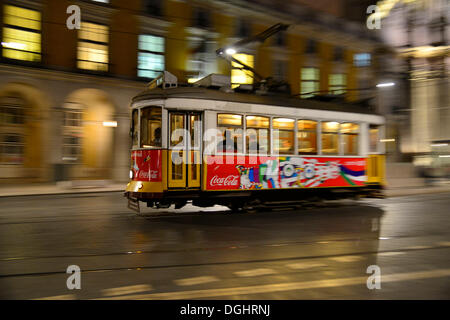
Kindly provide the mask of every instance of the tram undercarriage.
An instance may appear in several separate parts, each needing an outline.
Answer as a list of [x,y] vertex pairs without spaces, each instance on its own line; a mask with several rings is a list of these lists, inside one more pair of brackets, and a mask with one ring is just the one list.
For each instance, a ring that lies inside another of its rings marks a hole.
[[139,202],[146,203],[146,207],[157,208],[168,208],[173,205],[178,209],[183,208],[188,202],[192,202],[192,205],[200,207],[211,207],[215,205],[220,205],[228,207],[233,211],[265,209],[280,207],[292,207],[294,208],[315,205],[327,200],[353,199],[357,200],[361,198],[384,198],[383,187],[380,185],[374,184],[361,187],[345,188],[318,188],[295,190],[253,190],[233,192],[229,191],[220,192],[220,191],[213,192],[193,190],[188,190],[170,191],[162,193],[149,193],[125,192],[124,196],[128,198],[130,209],[140,212]]

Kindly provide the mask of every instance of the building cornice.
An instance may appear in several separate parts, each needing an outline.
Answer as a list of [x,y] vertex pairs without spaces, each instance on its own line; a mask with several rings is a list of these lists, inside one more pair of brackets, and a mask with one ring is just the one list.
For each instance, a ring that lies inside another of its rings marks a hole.
[[28,78],[56,81],[65,81],[78,82],[86,85],[90,84],[94,86],[101,85],[109,86],[113,87],[130,88],[134,89],[145,88],[145,81],[141,81],[143,82],[127,79],[83,74],[66,71],[55,70],[32,67],[11,65],[0,63],[0,73],[22,77],[25,72]]

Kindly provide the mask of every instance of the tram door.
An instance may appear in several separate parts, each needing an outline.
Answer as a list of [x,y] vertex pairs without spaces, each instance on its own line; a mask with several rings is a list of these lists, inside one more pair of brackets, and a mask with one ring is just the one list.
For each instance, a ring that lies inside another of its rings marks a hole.
[[169,143],[168,168],[168,188],[200,188],[201,157],[202,131],[201,113],[195,112],[169,111],[169,135],[168,139]]

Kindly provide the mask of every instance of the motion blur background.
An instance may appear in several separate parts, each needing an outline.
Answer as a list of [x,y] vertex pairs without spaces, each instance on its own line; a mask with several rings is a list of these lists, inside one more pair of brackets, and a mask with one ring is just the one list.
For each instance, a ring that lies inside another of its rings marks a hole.
[[[216,57],[215,50],[262,31],[279,22],[290,24],[290,29],[267,40],[264,44],[242,48],[237,53],[239,60],[253,66],[259,74],[290,82],[292,93],[304,99],[321,99],[361,104],[386,116],[387,180],[409,186],[425,184],[423,176],[441,178],[449,175],[450,150],[449,55],[449,0],[386,0],[382,1],[344,0],[128,0],[69,1],[65,0],[2,0],[0,8],[1,47],[0,70],[0,183],[5,185],[29,183],[53,183],[59,181],[124,181],[128,180],[130,139],[129,132],[129,105],[132,97],[145,88],[146,84],[165,69],[177,76],[179,82],[193,82],[211,73],[230,75],[232,84],[252,83],[252,76]],[[81,8],[81,30],[68,30],[66,8],[73,4]],[[378,4],[381,28],[371,30],[366,25],[368,5]],[[375,85],[387,83],[396,85],[381,87]]]

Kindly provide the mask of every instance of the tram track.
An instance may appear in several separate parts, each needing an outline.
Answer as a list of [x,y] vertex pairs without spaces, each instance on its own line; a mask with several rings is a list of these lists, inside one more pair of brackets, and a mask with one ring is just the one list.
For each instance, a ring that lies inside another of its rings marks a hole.
[[[328,259],[353,256],[365,256],[397,252],[413,252],[417,251],[449,249],[450,248],[450,244],[431,247],[401,248],[393,250],[379,251],[369,251],[345,253],[330,255],[301,256],[264,259],[245,260],[227,261],[220,261],[201,263],[179,264],[157,265],[138,265],[122,267],[99,268],[83,269],[83,273],[108,272],[116,271],[145,270],[167,269],[176,268],[207,267],[212,266],[229,265],[267,263],[285,262],[299,260],[301,261],[317,259]],[[0,274],[0,279],[20,277],[31,277],[53,275],[66,274],[65,270],[60,271],[47,271],[10,274]],[[93,258],[98,256],[89,256]]]

